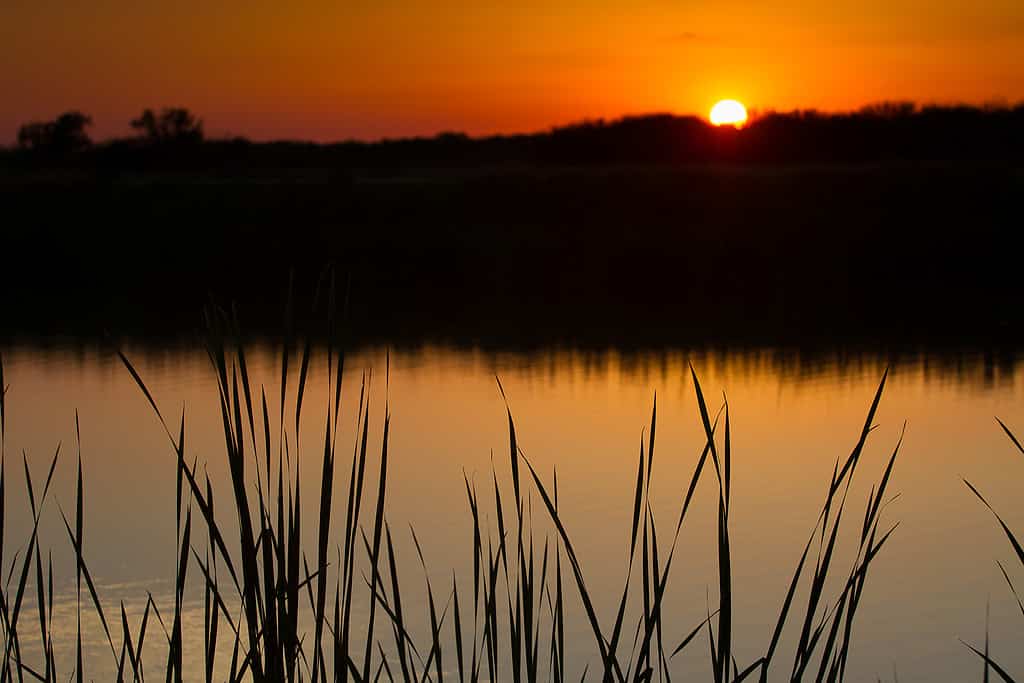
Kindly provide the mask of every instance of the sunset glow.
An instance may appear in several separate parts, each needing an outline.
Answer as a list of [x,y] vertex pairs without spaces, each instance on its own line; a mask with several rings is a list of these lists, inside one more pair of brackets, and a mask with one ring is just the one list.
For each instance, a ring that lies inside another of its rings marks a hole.
[[83,3],[42,0],[0,3],[0,144],[12,144],[19,125],[75,108],[94,116],[94,138],[130,134],[128,122],[145,107],[184,106],[202,116],[210,135],[244,135],[253,139],[370,139],[460,131],[473,135],[535,131],[576,121],[649,112],[707,115],[708,102],[737,92],[764,109],[842,111],[885,100],[950,103],[1024,100],[1024,3],[1014,0],[957,0],[939,4],[910,0],[884,5],[843,0],[827,3],[796,0],[778,7],[745,1],[739,3],[642,1],[585,7],[562,0],[523,6],[406,0],[384,3],[340,3],[318,0],[279,4],[223,0],[219,2],[135,3],[124,0]]
[[746,109],[744,105],[736,100],[729,99],[720,101],[713,106],[710,112],[709,118],[712,124],[717,126],[730,125],[737,127],[741,127],[747,121],[748,117]]
[[[1024,184],[1024,0],[628,0],[485,2],[458,0],[0,0],[0,545],[10,567],[0,590],[0,683],[36,679],[281,682],[444,683],[484,683],[506,675],[531,683],[778,680],[793,660],[789,681],[925,681],[1024,680],[1022,614],[1024,504],[1024,344],[1021,207]],[[16,625],[26,587],[40,614],[40,629]]]

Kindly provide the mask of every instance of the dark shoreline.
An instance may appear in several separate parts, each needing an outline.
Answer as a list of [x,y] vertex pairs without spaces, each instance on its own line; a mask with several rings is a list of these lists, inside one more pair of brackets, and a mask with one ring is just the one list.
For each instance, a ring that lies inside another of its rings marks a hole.
[[294,274],[296,324],[315,334],[324,327],[325,313],[312,308],[312,295],[323,272],[334,271],[338,298],[348,289],[351,341],[355,345],[435,342],[515,350],[563,345],[584,348],[676,348],[696,345],[819,348],[912,347],[1014,350],[1024,346],[1024,279],[1019,276],[1024,167],[1013,163],[891,163],[798,166],[632,165],[459,169],[425,168],[371,173],[342,169],[98,173],[94,170],[0,175],[0,200],[5,208],[0,275],[3,289],[0,339],[102,341],[106,335],[159,345],[199,332],[204,304],[237,305],[244,328],[257,338],[281,335],[289,272]]

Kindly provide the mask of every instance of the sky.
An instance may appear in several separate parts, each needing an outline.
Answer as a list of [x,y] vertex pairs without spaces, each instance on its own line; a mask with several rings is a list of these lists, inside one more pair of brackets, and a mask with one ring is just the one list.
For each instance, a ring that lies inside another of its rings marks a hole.
[[0,5],[0,143],[13,142],[20,123],[52,118],[64,110],[78,109],[92,115],[94,139],[130,134],[128,122],[146,107],[185,106],[200,115],[210,136],[242,135],[255,139],[371,139],[461,131],[474,135],[541,130],[579,120],[651,112],[706,113],[719,98],[736,98],[752,109],[850,110],[880,100],[912,100],[924,103],[1024,102],[1024,3],[1019,0],[787,0],[696,0],[457,2],[449,0],[90,0],[1,0]]

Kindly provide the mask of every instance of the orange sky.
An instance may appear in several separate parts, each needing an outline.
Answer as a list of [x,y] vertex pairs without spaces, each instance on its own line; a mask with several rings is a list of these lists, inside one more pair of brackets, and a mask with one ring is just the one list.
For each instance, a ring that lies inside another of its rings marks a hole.
[[585,118],[657,111],[705,114],[715,100],[732,96],[755,108],[850,109],[880,99],[911,99],[923,102],[1024,101],[1024,3],[1019,0],[792,0],[775,4],[757,0],[657,0],[572,2],[557,0],[486,4],[440,0],[190,0],[139,2],[132,0],[3,0],[0,4],[0,142],[12,142],[19,124],[76,107],[94,116],[96,138],[128,133],[127,122],[145,106],[185,105],[204,117],[210,135],[240,134],[255,138],[368,139],[455,130],[476,134],[534,130]]

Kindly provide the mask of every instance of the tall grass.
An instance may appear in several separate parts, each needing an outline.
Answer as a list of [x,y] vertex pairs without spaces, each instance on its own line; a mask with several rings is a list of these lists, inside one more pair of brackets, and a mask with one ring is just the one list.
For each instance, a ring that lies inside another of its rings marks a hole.
[[[850,491],[886,385],[883,375],[850,453],[837,459],[820,510],[783,592],[759,657],[738,662],[733,548],[740,540],[731,533],[733,445],[730,405],[709,406],[695,370],[691,369],[703,441],[666,545],[653,512],[651,485],[656,460],[657,400],[639,446],[628,539],[622,539],[627,575],[607,614],[590,586],[559,497],[557,472],[541,473],[521,447],[507,397],[508,450],[492,470],[493,504],[467,475],[464,482],[472,533],[465,546],[474,566],[470,575],[451,574],[451,583],[434,584],[416,530],[410,530],[423,576],[425,600],[410,603],[409,577],[402,577],[388,506],[390,410],[385,398],[382,435],[370,438],[372,376],[364,373],[358,398],[343,397],[344,347],[340,322],[328,313],[326,419],[318,443],[299,442],[312,347],[289,332],[281,346],[279,387],[253,383],[236,313],[211,307],[206,314],[208,356],[215,375],[230,490],[217,492],[196,461],[187,460],[185,415],[168,417],[126,355],[120,357],[166,435],[176,466],[174,599],[162,606],[149,594],[140,623],[133,630],[123,603],[116,611],[102,601],[88,565],[82,449],[78,438],[75,506],[71,519],[59,509],[76,562],[77,653],[72,669],[59,671],[54,652],[52,564],[39,539],[39,525],[61,449],[52,456],[42,488],[24,460],[24,474],[32,521],[31,532],[11,559],[3,556],[10,543],[4,536],[6,468],[4,399],[0,393],[0,564],[8,578],[0,594],[0,631],[4,637],[0,682],[91,680],[82,651],[82,614],[93,611],[109,648],[117,681],[141,681],[157,667],[168,681],[192,680],[196,669],[204,680],[300,681],[436,683],[498,681],[563,683],[580,663],[567,656],[566,624],[575,602],[581,606],[597,663],[583,668],[581,678],[613,683],[671,682],[674,657],[706,639],[710,678],[718,683],[773,679],[840,681],[845,678],[860,602],[874,561],[896,527],[881,522],[900,442],[896,444],[859,517],[851,521]],[[671,633],[669,591],[683,526],[708,522],[691,518],[698,484],[710,479],[716,489],[716,548],[692,550],[712,553],[717,563],[716,601],[692,629]],[[203,607],[201,651],[185,651],[186,594],[198,582]],[[338,453],[340,406],[354,400],[358,418],[354,452]],[[859,525],[852,565],[838,566],[840,527]],[[320,469],[319,490],[300,491],[300,466]],[[155,638],[167,655],[164,664],[144,666],[144,657]],[[39,631],[25,624],[26,596],[34,589]],[[410,614],[423,609],[429,629],[426,639],[415,635]],[[315,497],[317,517],[303,520],[302,495]],[[336,496],[334,478],[339,465],[347,474],[347,488]],[[302,546],[303,525],[315,525],[315,547]],[[332,284],[321,293],[328,312],[337,309]],[[26,641],[39,638],[40,658],[26,656]],[[344,523],[331,528],[339,507]],[[498,483],[509,475],[511,491]]]
[[[993,515],[1009,542],[1019,564],[1018,571],[1024,568],[1024,550],[1018,537],[1011,529],[995,509],[973,484],[965,479],[964,482],[967,487]],[[983,676],[986,681],[990,679],[990,670],[994,672],[1004,681],[1012,683],[1014,679],[990,654],[989,645],[988,620],[986,618],[986,631],[984,647],[980,649],[964,641],[965,646],[980,658],[984,664]],[[1010,573],[1002,563],[997,560],[997,564],[1010,592],[1024,617],[1024,604],[1011,578]],[[997,423],[1019,453],[1024,456],[1024,447],[1007,425],[1000,419],[996,418]]]

